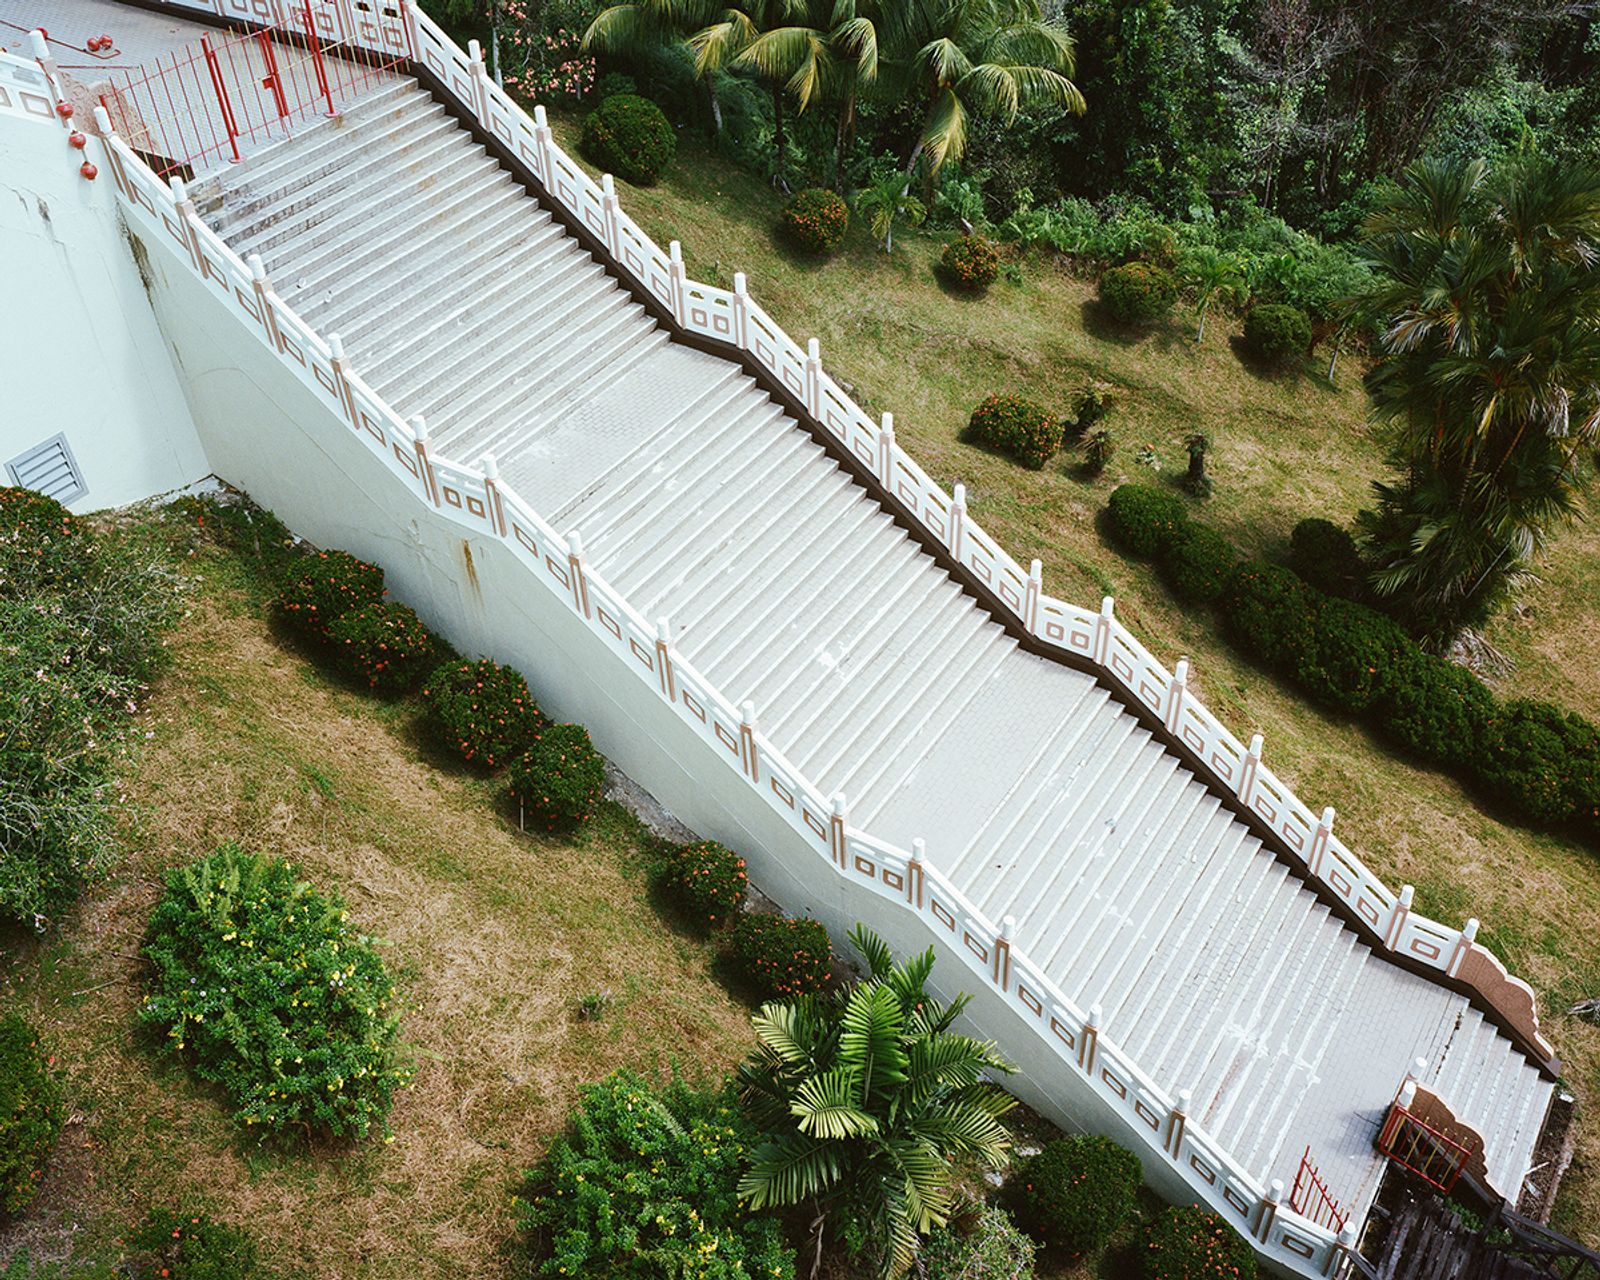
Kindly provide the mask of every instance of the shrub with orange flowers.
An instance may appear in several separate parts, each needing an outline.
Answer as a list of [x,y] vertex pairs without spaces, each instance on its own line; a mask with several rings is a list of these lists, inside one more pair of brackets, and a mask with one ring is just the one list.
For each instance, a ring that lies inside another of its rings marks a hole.
[[604,760],[594,748],[586,729],[576,724],[550,724],[538,730],[523,757],[513,762],[508,774],[511,797],[520,804],[523,821],[550,831],[570,830],[589,819],[598,803],[604,786]]
[[81,523],[59,502],[31,489],[0,486],[0,596],[32,591],[58,581],[71,580],[84,574],[92,542]]
[[62,1090],[32,1028],[14,1012],[0,1019],[0,1215],[16,1214],[28,1206],[37,1194],[44,1164],[54,1146],[62,1124]]
[[486,658],[478,661],[454,661],[441,665],[429,676],[423,692],[434,727],[442,740],[467,761],[493,771],[528,749],[533,737],[546,722],[520,673]]
[[1010,1182],[1013,1210],[1020,1225],[1036,1239],[1075,1255],[1101,1248],[1133,1215],[1142,1178],[1141,1167],[1135,1155],[1105,1137],[1076,1135],[1048,1143],[1038,1154],[1024,1163]]
[[128,1243],[138,1262],[144,1266],[133,1274],[162,1277],[166,1280],[266,1280],[268,1273],[260,1264],[255,1240],[246,1229],[216,1221],[200,1208],[178,1209],[156,1208],[131,1235]]
[[294,633],[308,640],[326,641],[332,623],[350,610],[381,600],[384,594],[384,572],[380,567],[366,563],[343,550],[317,552],[291,562],[281,580],[279,594],[274,606],[276,615]]
[[1163,1210],[1149,1227],[1142,1257],[1145,1280],[1254,1280],[1257,1274],[1256,1256],[1250,1246],[1216,1214],[1195,1206],[1172,1206]]
[[748,884],[745,860],[716,841],[705,840],[667,847],[660,856],[661,887],[694,925],[708,929],[720,927],[733,918],[745,900]]
[[328,630],[334,665],[348,677],[383,695],[399,695],[414,689],[439,658],[439,642],[410,607],[395,602],[375,601],[348,611],[333,621]]
[[849,207],[835,191],[824,188],[807,188],[799,191],[787,202],[780,215],[780,226],[786,238],[801,251],[818,256],[832,254],[843,241],[849,225]]
[[831,943],[826,929],[816,920],[765,914],[744,914],[739,918],[728,944],[728,955],[738,973],[744,978],[757,998],[763,1002],[823,992],[830,983],[832,964]]
[[965,234],[949,242],[939,260],[940,273],[953,286],[972,292],[982,292],[998,277],[1000,265],[999,251],[994,243],[981,235]]

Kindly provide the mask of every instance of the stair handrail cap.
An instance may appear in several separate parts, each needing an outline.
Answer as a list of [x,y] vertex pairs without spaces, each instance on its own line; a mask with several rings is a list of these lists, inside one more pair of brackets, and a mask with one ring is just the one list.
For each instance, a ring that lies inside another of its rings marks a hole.
[[37,60],[43,61],[49,58],[50,54],[46,36],[43,29],[35,28],[28,33],[32,56]]
[[98,131],[104,136],[110,136],[114,134],[114,130],[108,110],[102,105],[94,105],[92,114]]

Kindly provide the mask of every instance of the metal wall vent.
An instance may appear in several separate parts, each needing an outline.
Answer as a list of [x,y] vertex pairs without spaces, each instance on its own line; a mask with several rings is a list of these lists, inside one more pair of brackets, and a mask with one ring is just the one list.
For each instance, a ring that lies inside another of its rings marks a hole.
[[6,468],[13,484],[38,491],[64,504],[72,502],[88,491],[81,472],[63,433],[57,435],[8,461]]

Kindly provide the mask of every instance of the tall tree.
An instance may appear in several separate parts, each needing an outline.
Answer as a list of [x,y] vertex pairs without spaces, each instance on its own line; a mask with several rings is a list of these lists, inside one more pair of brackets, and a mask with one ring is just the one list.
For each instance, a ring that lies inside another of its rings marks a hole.
[[1554,527],[1576,513],[1585,457],[1600,440],[1600,171],[1534,157],[1506,164],[1492,175],[1484,163],[1419,162],[1410,167],[1386,204],[1368,220],[1364,238],[1375,283],[1360,306],[1383,327],[1380,354],[1366,378],[1374,417],[1388,440],[1397,477],[1377,486],[1378,508],[1359,519],[1373,567],[1373,586],[1435,643],[1447,643],[1462,627],[1479,626],[1511,592]]

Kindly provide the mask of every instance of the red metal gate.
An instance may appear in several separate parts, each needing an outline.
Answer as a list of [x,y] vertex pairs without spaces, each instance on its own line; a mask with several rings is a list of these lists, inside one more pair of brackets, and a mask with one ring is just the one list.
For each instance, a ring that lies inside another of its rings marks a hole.
[[1452,1191],[1474,1150],[1416,1116],[1398,1098],[1393,1105],[1378,1138],[1378,1149],[1393,1161],[1415,1174],[1432,1187],[1446,1194]]
[[347,40],[319,40],[309,0],[300,0],[294,29],[221,30],[131,71],[112,72],[101,98],[118,133],[163,176],[184,170],[201,171],[223,161],[237,162],[250,146],[287,137],[308,120],[334,114],[410,61],[410,50],[379,53]]
[[1341,1231],[1346,1224],[1348,1213],[1331,1194],[1325,1181],[1314,1163],[1312,1163],[1309,1145],[1303,1155],[1290,1198],[1290,1208],[1308,1220],[1327,1227],[1336,1233]]

